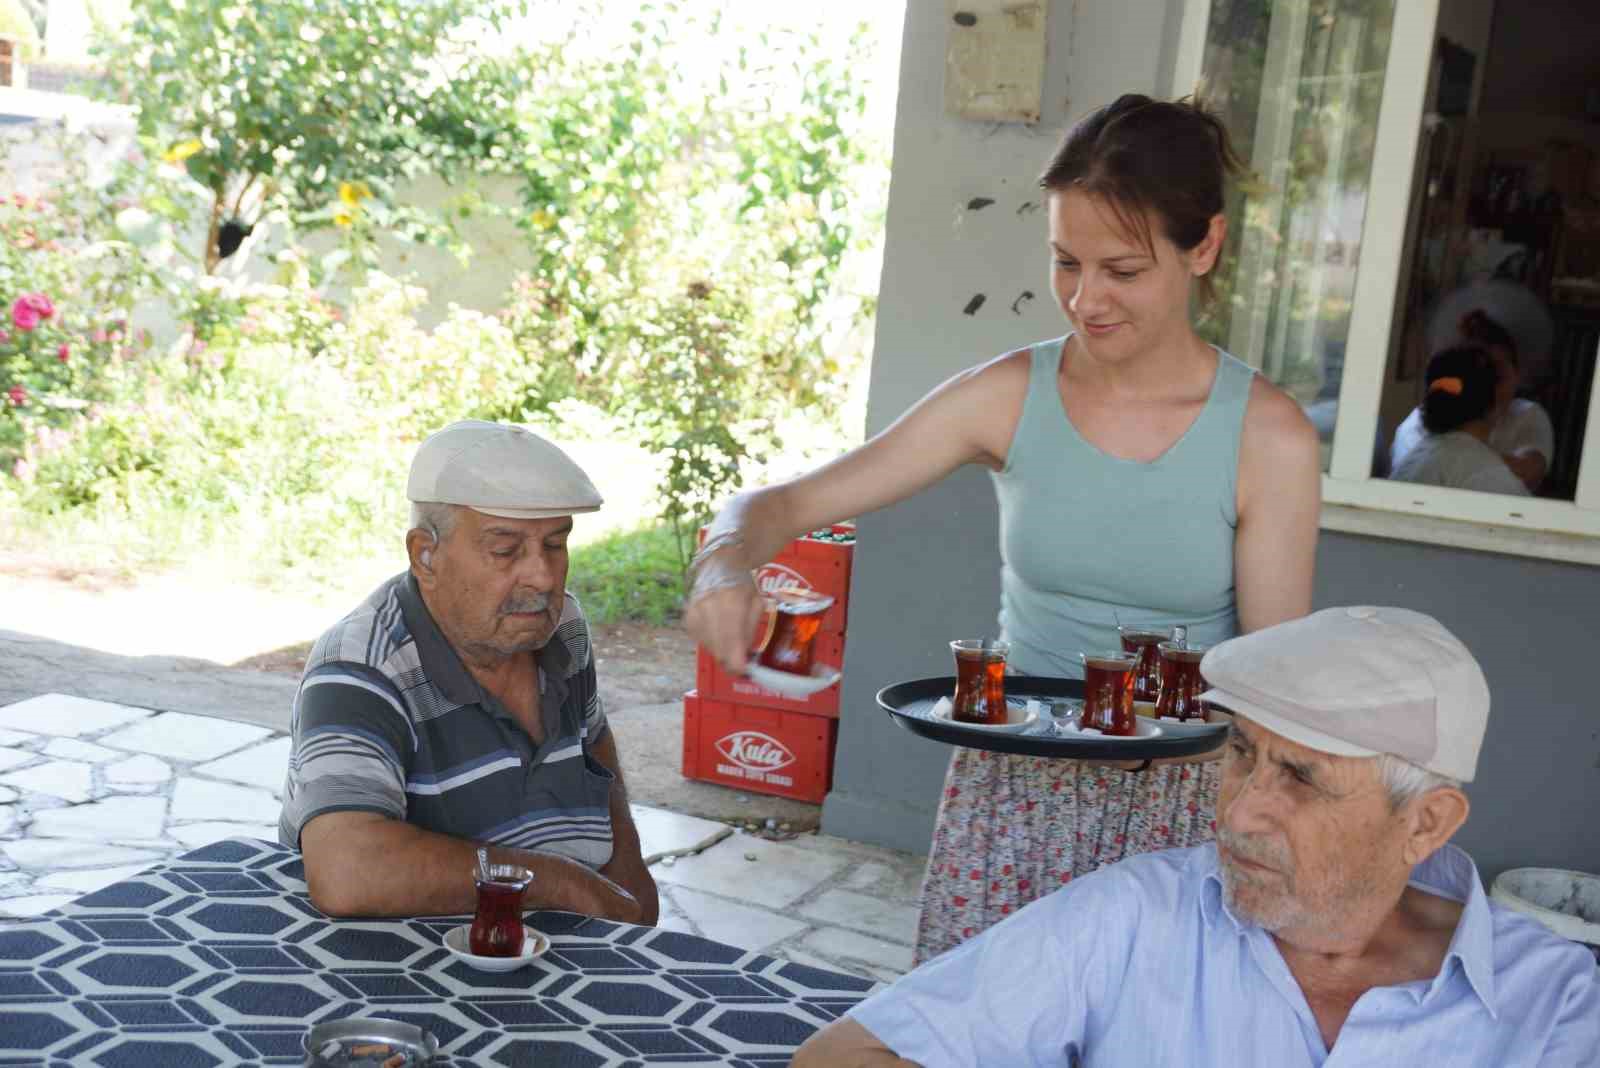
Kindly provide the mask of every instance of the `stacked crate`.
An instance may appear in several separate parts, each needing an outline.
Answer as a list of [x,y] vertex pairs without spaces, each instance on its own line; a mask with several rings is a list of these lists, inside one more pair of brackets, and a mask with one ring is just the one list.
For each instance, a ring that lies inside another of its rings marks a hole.
[[[729,675],[702,646],[697,653],[697,687],[684,696],[683,774],[688,778],[819,803],[830,788],[840,700],[840,682],[800,700],[758,686],[747,677]],[[815,642],[814,663],[842,669],[854,526],[842,524],[797,539],[755,574],[758,587],[764,594],[785,586],[797,586],[834,597]]]

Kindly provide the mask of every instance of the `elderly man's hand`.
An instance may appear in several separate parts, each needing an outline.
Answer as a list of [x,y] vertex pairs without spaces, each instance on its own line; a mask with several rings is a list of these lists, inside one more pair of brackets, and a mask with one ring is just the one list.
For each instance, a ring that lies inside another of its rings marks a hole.
[[[471,914],[476,905],[475,873],[477,843],[433,833],[374,812],[332,812],[312,818],[301,833],[301,844],[311,902],[328,915],[349,917]],[[645,912],[637,897],[612,880],[571,859],[553,853],[490,846],[491,862],[527,866],[535,875],[523,901],[527,909],[550,908],[626,922],[640,922]]]
[[559,909],[610,920],[639,924],[644,918],[644,908],[634,895],[612,880],[569,859],[548,854],[537,854],[546,885],[542,893],[537,882],[530,889],[525,905],[530,908],[545,907]]

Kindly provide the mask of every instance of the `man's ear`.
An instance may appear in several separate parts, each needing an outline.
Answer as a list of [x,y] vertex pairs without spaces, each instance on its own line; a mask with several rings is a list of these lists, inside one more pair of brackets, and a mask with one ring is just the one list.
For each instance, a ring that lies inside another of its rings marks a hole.
[[1465,822],[1470,810],[1470,803],[1464,792],[1454,787],[1439,787],[1413,799],[1409,804],[1407,836],[1404,846],[1405,861],[1413,866],[1424,860],[1444,845]]
[[422,588],[430,588],[434,581],[433,560],[437,547],[431,535],[426,531],[415,527],[406,534],[406,545],[411,571]]

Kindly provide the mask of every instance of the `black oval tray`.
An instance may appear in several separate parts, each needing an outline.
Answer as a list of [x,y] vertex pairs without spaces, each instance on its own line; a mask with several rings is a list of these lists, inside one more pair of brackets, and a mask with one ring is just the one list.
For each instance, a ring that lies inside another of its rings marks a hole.
[[[877,702],[900,727],[932,740],[973,749],[1032,756],[1101,760],[1143,760],[1198,755],[1221,747],[1226,737],[1226,724],[1214,724],[1215,730],[1194,730],[1147,739],[1111,740],[1066,737],[1050,734],[989,732],[931,719],[931,709],[940,698],[953,695],[956,683],[954,675],[913,680],[890,685],[877,692]],[[1006,693],[1009,698],[1083,698],[1082,680],[1052,677],[1019,675],[1006,678]]]

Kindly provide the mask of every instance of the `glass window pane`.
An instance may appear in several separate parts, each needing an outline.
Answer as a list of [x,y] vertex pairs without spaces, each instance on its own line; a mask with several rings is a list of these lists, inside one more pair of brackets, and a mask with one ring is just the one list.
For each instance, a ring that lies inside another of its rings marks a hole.
[[1375,137],[1393,21],[1394,0],[1213,0],[1203,63],[1204,97],[1225,123],[1251,174],[1234,189],[1227,211],[1231,231],[1216,276],[1218,301],[1201,315],[1201,333],[1210,340],[1257,367],[1299,401],[1318,428],[1323,444],[1323,470],[1330,457],[1366,209]]

